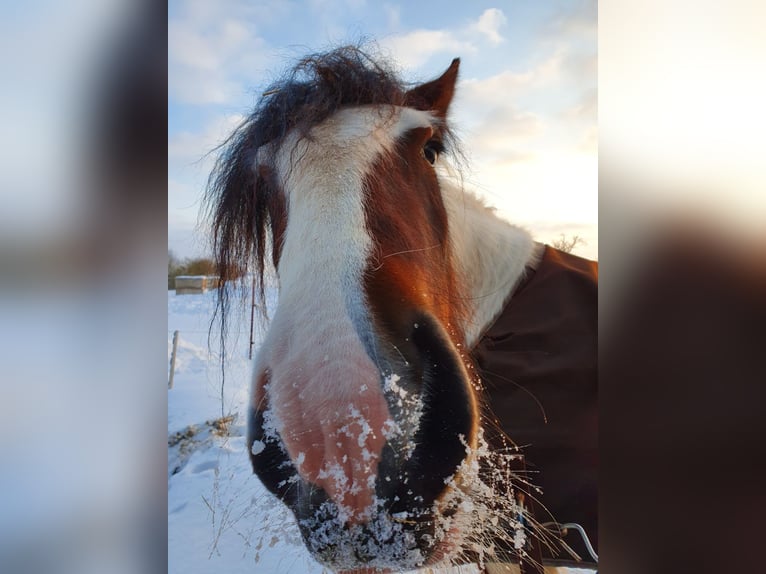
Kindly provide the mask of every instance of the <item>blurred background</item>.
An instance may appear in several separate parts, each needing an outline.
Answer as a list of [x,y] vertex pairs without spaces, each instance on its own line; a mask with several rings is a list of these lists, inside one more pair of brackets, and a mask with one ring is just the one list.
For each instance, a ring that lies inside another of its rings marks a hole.
[[599,2],[599,215],[601,279],[599,296],[600,466],[600,529],[604,572],[723,572],[762,571],[765,560],[761,538],[764,510],[764,433],[766,321],[766,134],[766,39],[760,30],[766,18],[766,4],[737,0],[733,2]]
[[[4,2],[0,10],[1,145],[0,200],[0,568],[4,572],[142,572],[166,569],[166,304],[163,290],[168,241],[168,7],[136,0],[33,0],[23,3]],[[601,270],[600,323],[602,568],[611,572],[733,572],[763,565],[764,408],[766,170],[764,151],[766,84],[766,7],[758,1],[606,2],[598,3],[598,254]],[[321,2],[340,11],[357,2]]]
[[166,570],[166,361],[164,271],[166,260],[167,17],[164,5],[147,1],[35,0],[25,3],[3,2],[0,11],[0,159],[0,470],[0,572],[132,572]]

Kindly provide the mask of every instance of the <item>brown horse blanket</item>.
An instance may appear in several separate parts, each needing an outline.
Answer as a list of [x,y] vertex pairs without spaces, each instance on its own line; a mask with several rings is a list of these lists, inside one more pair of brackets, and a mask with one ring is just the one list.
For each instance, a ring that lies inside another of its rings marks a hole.
[[[529,268],[500,315],[474,346],[473,355],[483,381],[490,415],[514,444],[522,448],[529,480],[543,490],[532,510],[536,522],[574,522],[583,525],[597,553],[597,301],[598,263],[594,262],[546,246],[538,265]],[[578,534],[572,530],[564,539],[586,562],[593,562]],[[568,559],[570,555],[559,548],[557,552],[542,547],[542,558]],[[492,446],[503,447],[500,434],[489,431],[488,440]]]

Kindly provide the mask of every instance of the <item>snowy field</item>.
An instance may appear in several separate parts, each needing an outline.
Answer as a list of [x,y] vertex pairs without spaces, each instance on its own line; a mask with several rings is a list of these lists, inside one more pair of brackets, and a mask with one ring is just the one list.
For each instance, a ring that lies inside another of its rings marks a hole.
[[248,392],[251,363],[248,359],[249,333],[249,317],[245,317],[242,325],[233,325],[229,346],[223,406],[226,417],[222,422],[221,375],[216,345],[208,349],[208,327],[215,304],[215,292],[196,295],[176,295],[174,291],[168,291],[168,358],[171,352],[173,331],[178,330],[179,336],[173,389],[168,391],[168,572],[173,573],[196,574],[223,572],[229,574],[258,572],[280,574],[325,572],[312,560],[301,544],[288,512],[267,493],[252,472],[244,444],[246,431],[244,416]]
[[[174,291],[168,291],[168,359],[171,353],[173,332],[178,329],[179,336],[173,389],[168,390],[168,573],[173,574],[245,573],[284,574],[330,573],[311,558],[302,543],[289,511],[269,494],[253,474],[245,447],[246,429],[245,416],[252,363],[248,358],[249,336],[249,313],[243,313],[239,323],[231,325],[231,337],[228,344],[222,418],[221,373],[216,340],[208,349],[208,327],[215,305],[216,292],[194,295],[176,295]],[[439,573],[466,574],[479,573],[475,566],[439,569]],[[263,333],[256,328],[256,350]]]

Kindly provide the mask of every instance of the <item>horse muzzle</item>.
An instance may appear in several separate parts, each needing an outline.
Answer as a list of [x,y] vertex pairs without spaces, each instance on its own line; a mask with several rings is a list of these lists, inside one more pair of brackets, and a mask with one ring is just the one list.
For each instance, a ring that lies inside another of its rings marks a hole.
[[[272,493],[279,497],[293,512],[307,547],[318,561],[337,571],[362,568],[407,569],[425,565],[452,528],[450,521],[456,505],[455,480],[458,469],[475,445],[478,413],[471,383],[464,361],[439,322],[424,313],[412,319],[409,332],[380,337],[374,373],[359,360],[356,369],[308,371],[318,376],[345,376],[334,397],[312,397],[310,403],[287,394],[274,393],[278,387],[300,391],[301,387],[275,380],[273,372],[266,369],[261,375],[262,399],[250,413],[249,444],[254,471]],[[325,380],[308,384],[325,389]],[[349,381],[349,373],[363,376]],[[300,420],[296,419],[296,409],[302,409]]]

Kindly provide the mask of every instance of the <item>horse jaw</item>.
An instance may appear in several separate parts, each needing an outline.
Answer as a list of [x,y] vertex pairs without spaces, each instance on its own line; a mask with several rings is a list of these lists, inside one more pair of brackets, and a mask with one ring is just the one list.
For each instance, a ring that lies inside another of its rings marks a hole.
[[449,174],[443,172],[438,175],[443,199],[448,215],[451,241],[457,271],[467,289],[470,302],[470,313],[464,326],[467,349],[472,347],[500,313],[516,286],[523,277],[527,265],[535,262],[541,255],[540,244],[536,243],[528,231],[512,224],[497,216],[493,209],[486,206],[480,198],[455,183]]

